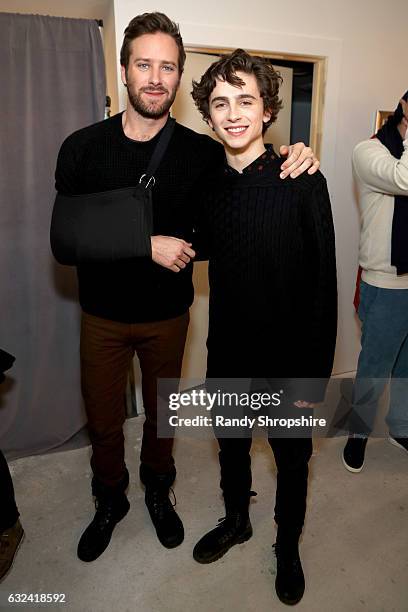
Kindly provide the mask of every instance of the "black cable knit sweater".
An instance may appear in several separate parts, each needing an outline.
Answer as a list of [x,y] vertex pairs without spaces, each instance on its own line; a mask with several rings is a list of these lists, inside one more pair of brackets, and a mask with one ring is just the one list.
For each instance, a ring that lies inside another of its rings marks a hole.
[[334,231],[329,197],[325,179],[320,172],[312,176],[303,173],[299,178],[282,181],[279,177],[281,160],[270,149],[240,174],[227,166],[221,180],[216,182],[202,207],[198,224],[200,238],[209,254],[210,305],[208,377],[329,377],[332,369],[337,325],[337,298]]

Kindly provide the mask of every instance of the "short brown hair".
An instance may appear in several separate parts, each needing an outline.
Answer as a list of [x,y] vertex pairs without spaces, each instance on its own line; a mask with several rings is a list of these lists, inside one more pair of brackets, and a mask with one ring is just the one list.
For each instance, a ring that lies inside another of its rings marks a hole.
[[234,86],[244,86],[244,81],[237,76],[236,71],[253,74],[256,78],[261,97],[263,98],[264,110],[271,113],[270,121],[264,123],[263,132],[276,120],[279,110],[283,107],[282,102],[279,98],[279,87],[282,82],[282,78],[267,59],[259,56],[251,55],[241,49],[237,49],[230,54],[222,57],[208,68],[199,81],[193,81],[193,89],[191,94],[198,109],[206,122],[210,118],[209,103],[210,96],[216,85],[216,80],[226,81]]
[[158,12],[140,14],[132,19],[124,31],[124,38],[120,54],[120,61],[121,65],[127,68],[129,63],[131,42],[135,39],[145,34],[153,34],[159,32],[167,34],[173,38],[177,45],[179,53],[178,64],[180,75],[182,74],[186,57],[183,43],[178,24],[170,20],[165,14]]

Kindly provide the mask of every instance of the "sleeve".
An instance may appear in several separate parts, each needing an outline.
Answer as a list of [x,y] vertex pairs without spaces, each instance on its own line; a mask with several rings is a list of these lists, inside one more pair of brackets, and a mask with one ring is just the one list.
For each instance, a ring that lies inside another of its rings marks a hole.
[[77,238],[75,229],[75,225],[72,221],[72,212],[66,197],[80,195],[78,169],[78,152],[73,144],[71,135],[65,139],[60,148],[57,159],[55,174],[55,188],[57,193],[53,208],[50,229],[50,240],[51,250],[56,260],[63,265],[75,265],[79,263],[77,259]]
[[78,195],[81,193],[80,184],[80,179],[81,157],[78,147],[75,147],[72,136],[68,136],[62,144],[58,155],[55,174],[55,188],[58,193],[66,195]]
[[408,137],[403,141],[404,151],[400,159],[394,158],[388,150],[378,139],[375,138],[370,140],[359,143],[355,148],[352,155],[352,161],[354,174],[362,183],[366,185],[372,190],[383,194],[408,196]]
[[320,179],[312,190],[307,194],[304,209],[304,224],[306,256],[310,273],[310,290],[305,299],[310,300],[309,310],[310,314],[309,325],[305,331],[304,342],[304,349],[307,353],[307,375],[311,378],[304,391],[306,395],[302,400],[318,402],[324,399],[325,390],[332,371],[336,341],[337,329],[337,284],[334,228],[330,200],[326,182],[321,174]]

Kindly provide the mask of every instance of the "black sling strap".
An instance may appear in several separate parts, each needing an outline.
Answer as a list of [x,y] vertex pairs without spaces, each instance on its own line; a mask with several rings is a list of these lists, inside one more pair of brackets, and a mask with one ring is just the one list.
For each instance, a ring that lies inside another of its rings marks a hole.
[[144,184],[146,188],[154,186],[155,182],[154,174],[159,166],[165,152],[166,151],[175,127],[175,121],[173,118],[169,117],[164,128],[163,129],[158,142],[154,150],[146,171],[140,178],[139,183]]

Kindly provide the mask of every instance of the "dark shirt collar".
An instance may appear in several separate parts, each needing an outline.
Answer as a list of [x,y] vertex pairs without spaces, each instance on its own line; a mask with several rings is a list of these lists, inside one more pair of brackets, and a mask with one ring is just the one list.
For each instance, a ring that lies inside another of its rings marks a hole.
[[242,174],[230,166],[225,158],[225,166],[224,170],[225,174],[230,175],[251,174],[260,173],[268,166],[277,159],[277,156],[273,149],[272,144],[265,144],[266,151],[250,164],[244,168]]

